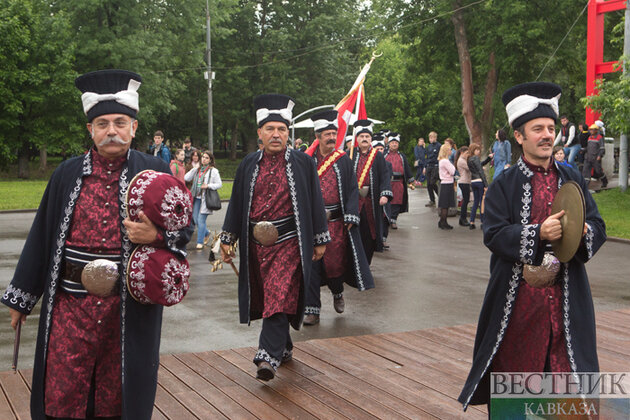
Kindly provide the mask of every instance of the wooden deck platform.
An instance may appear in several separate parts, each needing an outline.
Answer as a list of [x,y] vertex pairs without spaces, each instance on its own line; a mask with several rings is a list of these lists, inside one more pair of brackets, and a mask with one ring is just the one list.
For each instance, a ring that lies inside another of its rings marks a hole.
[[[407,332],[314,340],[295,343],[294,360],[280,367],[276,379],[266,383],[255,380],[255,367],[251,361],[255,348],[248,348],[162,356],[153,419],[279,419],[283,418],[320,419],[396,419],[400,418],[487,419],[485,407],[471,407],[465,414],[456,399],[465,380],[470,365],[475,331],[474,324]],[[630,371],[630,309],[597,313],[598,352],[602,371]],[[29,419],[29,391],[31,370],[17,372],[0,372],[0,419]]]

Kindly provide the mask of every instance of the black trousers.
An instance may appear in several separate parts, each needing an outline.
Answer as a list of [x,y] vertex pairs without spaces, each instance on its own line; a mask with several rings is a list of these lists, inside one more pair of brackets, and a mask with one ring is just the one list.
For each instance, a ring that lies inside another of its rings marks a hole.
[[284,313],[277,313],[268,318],[264,318],[262,322],[262,329],[259,338],[259,347],[253,361],[256,364],[262,361],[268,361],[275,370],[280,366],[284,355],[292,350],[293,346],[289,330],[290,325],[288,315]]
[[343,277],[329,278],[326,277],[324,264],[322,258],[320,260],[313,262],[310,286],[307,289],[305,295],[305,314],[315,314],[319,315],[321,311],[321,302],[320,295],[321,287],[326,285],[333,295],[340,295],[344,292]]
[[427,188],[429,196],[431,202],[436,202],[436,195],[439,195],[438,189],[437,182],[439,178],[439,166],[428,166],[426,169]]
[[[367,220],[367,216],[365,213],[365,209],[361,210],[359,229],[360,227],[360,233],[361,239],[366,256],[369,264],[371,264],[372,259],[376,246],[376,239],[372,239],[370,231]],[[379,223],[379,220],[375,220],[375,223]]]
[[462,201],[460,215],[460,221],[466,221],[468,212],[468,206],[470,199],[471,185],[464,183],[458,183],[459,186],[462,192]]
[[394,224],[397,220],[398,215],[399,215],[402,208],[402,205],[398,204],[392,204],[391,207],[391,219]]

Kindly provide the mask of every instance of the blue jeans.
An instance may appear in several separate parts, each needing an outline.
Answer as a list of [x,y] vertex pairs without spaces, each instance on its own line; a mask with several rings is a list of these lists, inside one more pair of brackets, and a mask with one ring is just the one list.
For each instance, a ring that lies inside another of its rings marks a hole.
[[204,214],[200,213],[201,205],[201,199],[195,197],[193,207],[193,219],[197,227],[197,244],[203,244],[205,237],[210,233],[206,225],[206,221],[208,214]]
[[423,173],[425,166],[424,164],[419,164],[417,168],[415,179],[415,181],[420,182],[424,182],[425,180],[425,176]]
[[565,158],[566,158],[568,163],[575,168],[577,168],[577,167],[575,163],[576,159],[581,148],[581,144],[574,144],[574,145],[567,147],[564,148]]
[[474,223],[476,214],[478,208],[480,208],[484,192],[484,184],[480,180],[475,182],[471,182],[471,186],[473,193],[474,199],[473,204],[471,210],[470,219],[470,223]]

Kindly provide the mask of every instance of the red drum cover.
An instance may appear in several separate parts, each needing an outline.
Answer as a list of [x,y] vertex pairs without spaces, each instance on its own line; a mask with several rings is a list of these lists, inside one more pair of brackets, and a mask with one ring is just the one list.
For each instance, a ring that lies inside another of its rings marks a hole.
[[127,190],[126,197],[127,215],[134,223],[139,221],[138,212],[143,211],[152,222],[163,229],[170,231],[179,230],[189,225],[192,215],[192,197],[190,192],[182,181],[169,174],[159,172],[152,170],[146,170],[137,174],[132,180]]
[[186,259],[180,259],[167,249],[160,249],[145,245],[140,245],[135,248],[128,263],[126,280],[128,291],[135,300],[144,304],[158,304],[169,306],[179,303],[185,296],[189,288],[190,267]]

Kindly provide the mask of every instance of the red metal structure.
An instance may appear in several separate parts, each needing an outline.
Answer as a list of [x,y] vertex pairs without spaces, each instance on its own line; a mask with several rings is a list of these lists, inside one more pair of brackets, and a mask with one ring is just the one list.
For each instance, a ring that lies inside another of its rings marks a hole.
[[[587,56],[586,79],[586,96],[597,94],[596,85],[596,81],[602,78],[603,74],[617,71],[621,68],[614,69],[618,61],[603,62],[604,42],[604,14],[609,12],[626,9],[626,0],[590,0],[588,7],[587,36]],[[588,108],[586,110],[586,123],[590,126],[594,121],[598,119],[599,114]]]

